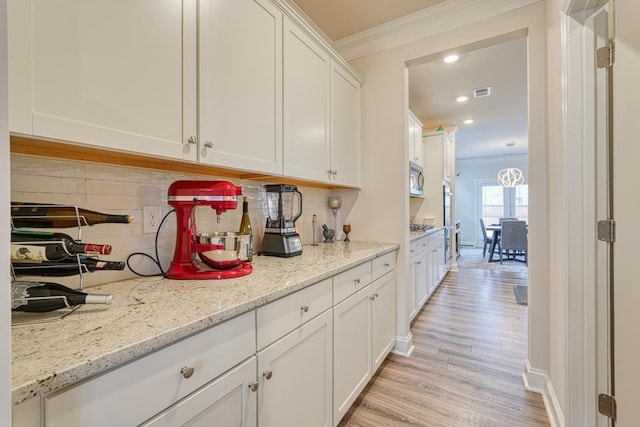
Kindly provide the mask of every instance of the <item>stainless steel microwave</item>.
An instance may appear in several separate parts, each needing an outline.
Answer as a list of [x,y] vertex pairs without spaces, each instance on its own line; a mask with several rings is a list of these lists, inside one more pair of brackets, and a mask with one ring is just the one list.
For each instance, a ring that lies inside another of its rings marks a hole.
[[409,194],[412,196],[424,196],[424,179],[423,168],[419,165],[409,161],[410,165],[409,188]]

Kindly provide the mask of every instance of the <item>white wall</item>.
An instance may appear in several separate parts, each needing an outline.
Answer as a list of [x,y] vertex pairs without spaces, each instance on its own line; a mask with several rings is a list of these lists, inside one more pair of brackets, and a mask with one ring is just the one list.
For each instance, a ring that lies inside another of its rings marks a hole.
[[[480,229],[479,220],[481,213],[479,209],[480,202],[478,194],[479,181],[491,180],[497,184],[497,172],[506,167],[508,161],[505,156],[497,157],[470,159],[460,159],[456,161],[456,191],[454,195],[456,206],[456,219],[461,221],[460,242],[465,245],[482,246],[482,234]],[[528,172],[526,156],[517,156],[513,155],[511,163],[512,166],[521,169],[528,182]]]
[[529,344],[529,362],[537,368],[545,371],[548,365],[548,317],[547,313],[549,280],[548,271],[547,189],[546,98],[545,66],[546,62],[546,45],[543,2],[466,25],[393,48],[356,59],[350,62],[365,80],[362,99],[363,123],[363,181],[365,187],[351,213],[352,223],[357,221],[362,233],[376,235],[381,240],[401,243],[398,261],[398,336],[403,337],[410,333],[404,288],[409,278],[407,249],[409,237],[408,229],[409,209],[406,193],[408,186],[408,145],[406,140],[407,112],[408,107],[406,62],[457,47],[523,30],[528,33],[529,160],[530,203],[541,207],[530,214],[530,226],[534,233],[530,242],[530,281],[533,285],[530,291]]

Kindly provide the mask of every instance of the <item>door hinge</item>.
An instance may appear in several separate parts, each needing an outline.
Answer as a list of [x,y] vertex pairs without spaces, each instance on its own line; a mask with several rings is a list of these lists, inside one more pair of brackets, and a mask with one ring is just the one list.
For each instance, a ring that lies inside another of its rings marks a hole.
[[617,413],[616,402],[614,397],[610,395],[604,394],[599,394],[598,399],[598,409],[599,413],[606,416],[610,418],[614,421],[616,421]]
[[615,61],[615,45],[612,41],[611,43],[605,46],[598,48],[596,52],[597,68],[611,68]]
[[609,243],[615,242],[615,220],[611,219],[604,220],[598,221],[597,226],[597,236],[598,240],[606,242],[611,242]]

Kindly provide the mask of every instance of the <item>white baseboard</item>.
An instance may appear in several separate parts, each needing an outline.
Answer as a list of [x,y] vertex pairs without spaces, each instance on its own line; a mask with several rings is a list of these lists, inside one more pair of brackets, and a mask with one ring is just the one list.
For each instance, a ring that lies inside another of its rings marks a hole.
[[396,342],[395,346],[392,351],[392,353],[406,357],[410,357],[415,348],[413,344],[413,337],[410,331],[409,334],[405,337],[396,336]]
[[528,358],[525,362],[524,370],[522,378],[525,389],[531,391],[539,393],[542,396],[551,427],[565,427],[565,423],[564,416],[552,383],[546,371],[531,367]]

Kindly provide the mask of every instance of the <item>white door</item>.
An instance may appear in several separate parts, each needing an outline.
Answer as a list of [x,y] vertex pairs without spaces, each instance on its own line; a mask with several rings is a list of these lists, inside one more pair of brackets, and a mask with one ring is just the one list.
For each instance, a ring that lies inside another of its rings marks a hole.
[[640,2],[628,0],[615,1],[615,41],[616,57],[613,69],[613,169],[614,189],[613,214],[617,228],[613,266],[615,278],[614,285],[614,392],[617,402],[617,425],[622,427],[638,425],[640,421],[640,408],[637,388],[640,383],[640,370],[637,365],[640,352],[640,340],[638,335],[640,290],[638,275],[638,242],[640,238],[640,223],[638,213],[640,202],[638,195],[640,149],[637,120],[635,113],[640,93],[639,77],[640,69]]
[[337,425],[370,379],[372,374],[371,363],[371,329],[370,320],[371,306],[370,299],[372,287],[368,286],[334,307],[334,373],[333,377],[334,413],[334,424]]
[[282,13],[268,0],[199,0],[199,39],[198,121],[201,162],[233,168],[276,174],[282,174]]
[[371,283],[372,303],[371,313],[372,319],[372,364],[373,362],[372,374],[375,373],[395,344],[395,324],[394,320],[395,316],[395,273],[390,273]]
[[258,390],[258,418],[260,427],[296,427],[300,426],[317,427],[329,427],[333,424],[332,407],[332,375],[333,371],[332,336],[332,310],[327,311],[303,325],[258,353],[258,375],[260,379],[260,386]]
[[285,19],[284,32],[284,76],[283,80],[284,90],[284,174],[288,176],[326,182],[330,180],[328,172],[330,168],[329,115],[329,94],[330,59],[328,54],[307,35],[288,19]]

